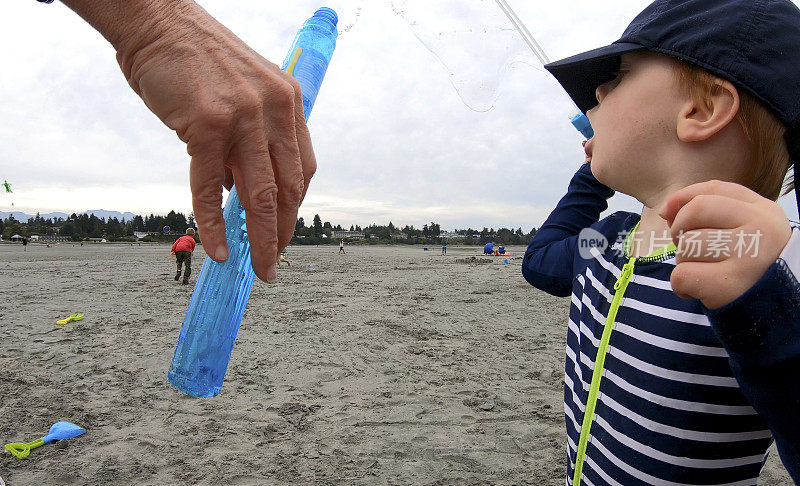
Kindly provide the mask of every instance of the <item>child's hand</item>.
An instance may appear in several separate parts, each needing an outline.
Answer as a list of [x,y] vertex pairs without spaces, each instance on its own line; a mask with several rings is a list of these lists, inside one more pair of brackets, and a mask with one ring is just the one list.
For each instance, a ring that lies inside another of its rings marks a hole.
[[586,156],[584,163],[585,164],[591,162],[592,158],[592,143],[593,139],[589,139],[591,140],[584,140],[582,143]]
[[671,284],[676,294],[683,298],[698,298],[708,309],[715,309],[728,304],[743,294],[757,282],[777,259],[791,237],[791,229],[787,217],[779,205],[738,184],[714,180],[689,186],[672,194],[662,208],[660,215],[668,222],[673,240],[678,247],[677,264],[671,275]]
[[176,254],[173,250],[171,253],[172,258],[173,257],[177,256],[176,255]]

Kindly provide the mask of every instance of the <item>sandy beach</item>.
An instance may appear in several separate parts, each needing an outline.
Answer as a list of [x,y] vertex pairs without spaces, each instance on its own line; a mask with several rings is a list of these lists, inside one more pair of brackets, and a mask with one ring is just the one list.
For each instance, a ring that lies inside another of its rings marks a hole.
[[[193,260],[192,286],[173,281],[174,263],[167,245],[30,245],[25,253],[20,245],[0,244],[0,442],[30,441],[45,435],[50,424],[63,419],[87,428],[86,435],[35,449],[25,461],[0,453],[0,476],[8,486],[42,485],[271,484],[564,484],[566,439],[563,411],[563,376],[568,300],[551,297],[530,287],[520,275],[521,248],[511,248],[512,258],[482,257],[478,248],[449,247],[445,257],[438,247],[347,246],[347,255],[337,255],[338,247],[289,247],[290,267],[280,267],[276,284],[256,281],[221,394],[208,400],[189,397],[173,389],[165,379],[183,317],[205,254],[199,245]],[[759,484],[792,484],[773,449]],[[79,311],[85,319],[59,327],[55,321]]]

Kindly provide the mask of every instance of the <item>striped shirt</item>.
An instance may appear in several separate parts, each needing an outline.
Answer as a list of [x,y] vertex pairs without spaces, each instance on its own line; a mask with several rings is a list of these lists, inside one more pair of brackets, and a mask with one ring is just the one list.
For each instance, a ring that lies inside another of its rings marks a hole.
[[[773,437],[767,422],[747,400],[732,370],[729,353],[712,326],[708,312],[697,299],[683,300],[673,293],[669,278],[675,265],[674,252],[634,260],[631,273],[626,273],[627,258],[617,236],[632,231],[640,216],[630,213],[617,213],[597,222],[612,192],[593,178],[587,163],[575,176],[566,195],[533,239],[524,259],[523,274],[534,286],[556,295],[572,295],[568,322],[564,398],[568,447],[568,484],[572,484],[583,425],[586,438],[581,460],[581,484],[755,484]],[[590,226],[612,244],[604,248],[580,248],[579,231]],[[595,400],[590,399],[594,368],[599,359],[602,364]],[[607,326],[608,343],[601,344]],[[625,286],[614,285],[624,279]]]

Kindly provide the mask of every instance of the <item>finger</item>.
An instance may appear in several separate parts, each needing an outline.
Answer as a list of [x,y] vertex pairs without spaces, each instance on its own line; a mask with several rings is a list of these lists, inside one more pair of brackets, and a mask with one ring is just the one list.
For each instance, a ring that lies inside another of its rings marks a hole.
[[681,298],[694,298],[702,300],[706,296],[714,292],[714,286],[712,282],[717,278],[714,276],[719,274],[714,268],[716,264],[704,262],[688,262],[677,265],[673,270],[671,276],[671,284],[674,292]]
[[737,247],[737,231],[725,229],[702,229],[700,230],[693,230],[681,233],[677,241],[676,262],[680,264],[686,262],[720,262],[735,256],[740,247]]
[[[296,109],[300,88],[296,80],[292,78],[290,82],[285,83],[286,89],[275,94],[284,98],[278,101],[270,100],[266,114],[268,119],[266,123],[269,136],[269,151],[276,183],[278,188],[277,217],[278,251],[284,248],[289,242],[293,236],[298,210],[303,197],[305,184],[299,146],[297,140],[295,119],[298,113]],[[302,114],[302,101],[300,97],[301,108],[299,113]]]
[[704,305],[711,309],[719,307],[725,304],[724,295],[744,293],[750,284],[741,284],[740,279],[734,278],[734,262],[721,263],[695,262],[681,263],[674,268],[671,275],[671,284],[674,292],[681,298],[693,298],[701,300]]
[[289,79],[294,89],[295,102],[294,100],[294,109],[295,135],[299,149],[304,181],[304,185],[301,200],[304,199],[308,189],[310,181],[317,169],[317,164],[309,131],[306,123],[303,103],[301,87],[297,80],[284,73]]
[[262,122],[257,123],[240,123],[238,132],[234,133],[235,142],[229,160],[240,201],[246,212],[246,226],[251,249],[251,261],[253,269],[259,278],[266,281],[272,281],[277,277],[274,266],[277,258],[277,194],[278,190],[273,172],[266,138]]
[[680,208],[670,224],[670,233],[675,242],[681,233],[697,229],[731,229],[739,227],[746,222],[745,219],[751,204],[740,200],[724,196],[702,194],[696,196]]
[[715,195],[722,196],[746,202],[755,202],[763,198],[748,188],[738,184],[716,180],[705,182],[694,184],[677,191],[669,196],[662,208],[660,214],[670,225],[681,208],[694,198],[700,195]]
[[203,145],[189,147],[192,156],[190,166],[190,185],[192,193],[192,201],[195,220],[202,243],[208,256],[217,262],[225,261],[228,257],[228,252],[225,234],[225,224],[222,214],[222,186],[224,178],[223,162],[224,158],[224,144],[220,142],[208,142]]

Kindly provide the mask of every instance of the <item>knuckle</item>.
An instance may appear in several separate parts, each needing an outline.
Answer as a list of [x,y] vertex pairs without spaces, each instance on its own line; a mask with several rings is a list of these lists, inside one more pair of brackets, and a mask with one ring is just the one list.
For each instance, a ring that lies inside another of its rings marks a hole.
[[673,270],[670,279],[673,290],[679,292],[683,293],[687,293],[687,284],[689,281],[690,277],[686,269],[686,265],[682,264],[678,264]]
[[279,190],[278,195],[280,202],[282,206],[287,206],[292,209],[295,209],[299,207],[304,189],[304,181],[302,176],[293,178],[290,182],[289,180],[287,185]]
[[292,89],[292,96],[296,99],[301,99],[302,94],[302,90],[301,85],[297,79],[287,74],[286,79]]
[[317,164],[316,160],[313,160],[307,164],[304,168],[304,173],[305,177],[309,180],[314,176],[317,170]]
[[264,108],[264,105],[261,96],[254,90],[244,90],[240,95],[237,101],[237,112],[247,117],[251,117],[261,119]]
[[295,101],[295,90],[291,83],[284,82],[279,83],[275,83],[272,88],[270,99],[270,103],[272,107],[280,112],[290,112],[293,116]]
[[686,225],[695,220],[704,212],[707,200],[707,196],[701,195],[694,198],[682,208],[679,214],[679,221],[682,225]]
[[227,130],[233,117],[233,110],[229,107],[225,105],[214,105],[210,106],[206,106],[194,115],[194,123],[191,125],[197,125],[201,133],[210,131],[213,132]]
[[717,179],[714,179],[707,182],[707,187],[710,192],[715,194],[721,191],[726,183],[722,181]]
[[278,191],[277,187],[273,182],[257,189],[250,193],[249,209],[254,212],[264,215],[274,214],[277,210],[277,195]]

